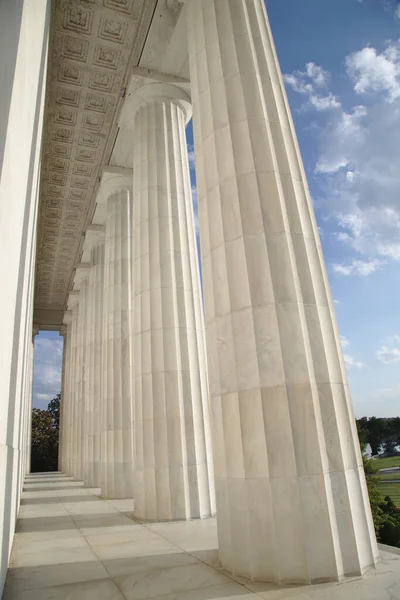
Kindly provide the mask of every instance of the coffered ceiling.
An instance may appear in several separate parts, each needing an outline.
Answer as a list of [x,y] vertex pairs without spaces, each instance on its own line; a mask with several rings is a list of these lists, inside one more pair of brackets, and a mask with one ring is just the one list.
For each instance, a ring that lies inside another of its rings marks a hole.
[[103,166],[109,162],[117,132],[117,121],[123,98],[133,68],[139,64],[158,0],[55,0],[52,7],[42,159],[37,247],[34,321],[44,328],[56,328],[61,324],[74,269],[81,251],[83,233],[93,214],[95,192]]

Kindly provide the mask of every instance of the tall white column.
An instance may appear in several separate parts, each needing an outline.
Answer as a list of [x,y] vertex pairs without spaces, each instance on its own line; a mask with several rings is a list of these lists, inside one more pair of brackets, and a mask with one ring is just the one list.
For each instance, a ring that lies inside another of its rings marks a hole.
[[32,411],[33,407],[32,403],[33,393],[33,380],[34,358],[34,341],[35,337],[39,332],[39,327],[34,324],[32,330],[32,342],[29,347],[29,355],[27,359],[28,363],[28,369],[29,385],[27,397],[27,416],[26,414],[27,421],[26,444],[26,459],[25,470],[26,474],[29,474],[31,469],[31,450],[32,428]]
[[74,429],[75,427],[76,460],[74,477],[80,480],[84,479],[85,472],[87,461],[87,457],[85,453],[85,430],[86,424],[85,417],[86,387],[87,349],[87,335],[88,313],[89,304],[88,297],[88,287],[89,265],[85,264],[79,264],[76,270],[74,281],[75,285],[75,289],[79,289],[79,309],[77,339],[75,392],[76,401]]
[[242,576],[281,582],[305,582],[339,578],[342,574],[359,574],[375,562],[378,555],[353,413],[333,307],[311,200],[263,0],[189,0],[187,5],[190,70],[191,76],[208,356],[209,358],[220,558],[224,567]]
[[132,177],[122,175],[116,170],[104,174],[99,193],[98,203],[105,204],[105,245],[104,268],[103,327],[101,401],[102,405],[101,456],[101,495],[107,498],[132,498],[132,405],[129,338],[130,334],[129,318],[131,293],[130,262],[130,218]]
[[66,437],[66,457],[65,473],[69,475],[76,476],[77,449],[77,442],[76,435],[77,429],[76,425],[77,419],[77,388],[76,384],[77,372],[78,339],[79,323],[79,291],[71,291],[68,300],[68,309],[71,313],[71,341],[69,353],[70,355],[68,377],[69,382],[68,384],[71,401],[68,419],[68,423]]
[[134,484],[135,516],[151,520],[189,519],[210,516],[215,511],[207,375],[204,342],[204,328],[195,232],[185,131],[185,126],[191,115],[190,99],[184,91],[172,85],[153,83],[136,90],[133,126],[134,147],[133,190],[134,323],[134,370],[135,392],[134,439]]
[[63,353],[62,357],[61,378],[60,403],[59,412],[59,429],[58,452],[58,470],[62,472],[63,470],[63,465],[64,431],[64,420],[65,406],[64,402],[66,389],[65,380],[66,354],[67,337],[66,325],[61,325],[59,333],[63,338]]
[[101,483],[101,384],[102,372],[101,372],[103,317],[104,269],[105,238],[103,225],[90,225],[86,231],[84,249],[90,251],[90,262],[88,300],[90,307],[88,315],[88,324],[86,384],[85,393],[86,398],[85,427],[85,442],[87,461],[87,467],[84,482],[89,487],[100,487]]
[[59,460],[59,470],[68,474],[69,464],[69,458],[68,453],[70,449],[69,430],[71,415],[72,396],[70,386],[71,351],[72,323],[72,311],[65,311],[63,321],[64,340],[63,351],[63,365],[61,399],[60,414]]

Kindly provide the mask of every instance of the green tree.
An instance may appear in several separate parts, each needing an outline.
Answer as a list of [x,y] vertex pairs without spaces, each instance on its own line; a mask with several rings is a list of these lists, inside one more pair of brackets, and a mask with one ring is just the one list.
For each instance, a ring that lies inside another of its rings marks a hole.
[[57,471],[58,467],[59,422],[60,404],[60,393],[49,403],[47,410],[43,410],[35,408],[32,411],[31,461],[31,472]]
[[[379,461],[375,460],[367,459],[363,455],[363,462],[372,513],[377,539],[383,543],[394,546],[400,547],[400,510],[394,504],[392,500],[389,496],[383,497],[383,495],[379,490],[379,485],[380,479],[378,475],[379,469]],[[364,418],[356,421],[357,425],[357,430],[359,435],[360,445],[362,452],[365,450],[366,442],[366,433],[367,429],[366,424],[371,420]],[[382,421],[387,421],[389,420],[370,418]]]
[[372,455],[378,454],[381,448],[384,441],[387,429],[387,424],[385,419],[381,419],[374,416],[368,419],[365,423],[365,427],[366,427],[369,433],[368,437],[368,441],[371,447]]

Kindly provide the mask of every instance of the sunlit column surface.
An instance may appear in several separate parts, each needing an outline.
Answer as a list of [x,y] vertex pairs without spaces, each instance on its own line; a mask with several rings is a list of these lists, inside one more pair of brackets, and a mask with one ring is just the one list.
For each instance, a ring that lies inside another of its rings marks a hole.
[[224,568],[246,577],[286,582],[336,579],[344,574],[359,574],[375,562],[378,553],[340,342],[313,209],[263,0],[189,0],[187,4],[190,71],[192,91],[207,343],[210,374],[220,559]]
[[77,268],[74,281],[75,285],[75,289],[79,289],[79,309],[77,333],[76,369],[75,388],[76,401],[74,425],[75,430],[76,460],[74,477],[83,480],[87,461],[84,445],[85,429],[86,377],[85,377],[87,354],[87,333],[88,311],[88,288],[89,266],[79,264]]
[[133,180],[133,232],[132,236],[134,265],[134,381],[135,395],[134,436],[134,485],[135,515],[140,518],[155,520],[189,519],[208,516],[214,512],[214,501],[207,376],[204,343],[204,332],[197,252],[185,133],[185,126],[191,114],[190,97],[179,88],[164,84],[150,84],[136,90],[132,116],[134,151]]
[[58,458],[59,470],[66,473],[68,461],[67,455],[68,443],[68,427],[70,419],[71,401],[72,400],[70,391],[69,380],[71,345],[71,331],[72,315],[71,311],[66,311],[63,320],[63,325],[61,329],[61,333],[64,337],[63,350],[62,373],[61,401],[60,408],[59,441],[59,454]]
[[97,203],[105,204],[105,242],[103,316],[102,371],[101,402],[102,406],[101,449],[101,493],[104,498],[132,498],[132,406],[129,338],[130,334],[129,315],[131,287],[130,268],[130,221],[132,177],[130,170],[127,176],[116,171],[104,173]]
[[87,464],[86,475],[84,479],[85,483],[88,487],[100,487],[101,483],[100,471],[101,463],[101,380],[102,376],[101,367],[103,320],[104,266],[105,238],[103,226],[94,225],[87,229],[85,236],[84,250],[90,253],[89,287],[88,296],[90,304],[90,309],[88,314],[87,361],[86,377],[85,434],[86,439],[85,444],[87,456]]
[[77,370],[78,338],[79,312],[79,291],[73,291],[69,293],[68,302],[68,309],[71,313],[71,341],[69,353],[70,357],[69,361],[68,384],[71,402],[68,417],[68,422],[66,432],[65,448],[66,458],[64,469],[66,474],[75,476],[76,471],[77,453],[76,433],[77,431],[76,425],[77,411],[77,388],[76,384]]

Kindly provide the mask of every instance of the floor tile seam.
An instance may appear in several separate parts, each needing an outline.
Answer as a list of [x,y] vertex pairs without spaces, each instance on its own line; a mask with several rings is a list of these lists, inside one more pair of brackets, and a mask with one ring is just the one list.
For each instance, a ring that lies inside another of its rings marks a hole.
[[[203,586],[199,588],[185,589],[167,593],[155,596],[146,597],[146,600],[156,600],[168,597],[169,596],[175,596],[181,594],[185,594],[199,590],[218,589],[218,590],[228,585],[231,585],[231,582],[226,582],[224,583],[211,585]],[[232,582],[242,587],[245,587],[237,582]],[[126,597],[121,590],[120,590],[124,597],[126,600]],[[255,596],[255,592],[250,592],[253,593]],[[263,596],[263,600],[267,600],[264,598]],[[220,599],[223,600],[223,598]]]
[[[231,574],[223,572],[223,571],[207,563],[193,553],[194,551],[189,551],[176,544],[167,538],[163,536],[157,532],[157,535],[166,541],[173,544],[177,548],[187,555],[191,556],[204,565],[210,568],[215,572],[226,576],[237,584],[237,582]],[[148,525],[144,525],[148,530],[153,531],[148,527],[149,523]]]
[[[16,592],[18,594],[31,592],[41,590],[46,590],[50,588],[56,588],[65,586],[70,585],[78,585],[86,583],[95,583],[103,581],[108,581],[110,577],[104,577],[102,578],[92,579],[88,580],[76,581],[61,583],[53,583],[50,585],[44,585],[46,586],[41,585],[38,587],[30,587],[25,589],[21,589]],[[14,592],[12,585],[6,585],[4,588],[4,594],[6,590],[8,586],[10,592]],[[71,564],[69,563],[61,563],[54,565],[46,565],[49,566],[58,566],[66,564]]]
[[[119,531],[105,531],[94,533],[82,533],[82,534],[85,538],[90,537],[95,537],[103,535],[109,535],[125,533],[125,530]],[[141,529],[129,525],[123,526],[125,525],[120,525],[115,527],[126,527],[127,529],[127,534],[131,531],[138,531]],[[79,530],[82,531],[82,529],[89,529],[86,527],[83,528]],[[108,526],[103,526],[106,527]]]
[[[74,513],[72,512],[65,506],[65,510],[69,513],[68,514],[73,520],[77,528],[80,530],[73,517],[74,517]],[[102,501],[102,499],[96,496],[91,492],[89,492],[88,488],[83,488],[86,489],[87,489],[89,493],[85,495],[91,496],[89,495],[93,496],[94,500],[92,501]],[[72,504],[67,502],[63,504]],[[75,516],[79,516],[77,515],[75,514]],[[92,514],[94,513],[89,513]]]

